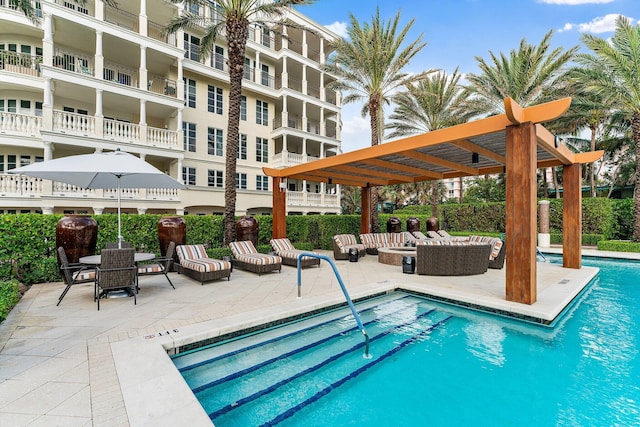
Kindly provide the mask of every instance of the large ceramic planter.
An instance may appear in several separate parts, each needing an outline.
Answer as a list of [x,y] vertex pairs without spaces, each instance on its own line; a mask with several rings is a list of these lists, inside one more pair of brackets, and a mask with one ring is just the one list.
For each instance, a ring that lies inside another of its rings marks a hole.
[[427,231],[436,231],[436,233],[439,229],[439,221],[437,217],[429,217],[426,223]]
[[256,219],[252,217],[246,216],[241,218],[237,221],[236,228],[236,241],[251,241],[257,249],[258,243],[258,223]]
[[399,218],[397,217],[390,217],[387,221],[386,227],[387,231],[387,233],[400,233],[402,232],[401,227],[401,222]]
[[95,254],[96,248],[98,229],[98,224],[91,216],[85,215],[66,215],[59,220],[56,226],[56,247],[62,246],[70,263],[77,263],[81,257]]
[[406,228],[408,232],[420,231],[420,229],[421,223],[419,219],[415,217],[411,217],[406,219]]
[[[157,226],[160,251],[162,256],[166,255],[169,244],[172,240],[177,245],[186,245],[186,224],[183,217],[179,216],[172,216],[170,217],[164,217],[159,220]],[[174,264],[178,261],[177,254],[174,253]]]

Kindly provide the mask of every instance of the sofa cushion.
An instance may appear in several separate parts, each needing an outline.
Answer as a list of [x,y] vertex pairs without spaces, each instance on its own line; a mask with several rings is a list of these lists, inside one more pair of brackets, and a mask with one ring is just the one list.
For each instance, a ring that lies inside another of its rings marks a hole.
[[209,258],[200,258],[198,259],[192,259],[181,261],[181,266],[184,268],[200,272],[207,272],[227,270],[231,270],[231,264],[227,261],[217,260]]

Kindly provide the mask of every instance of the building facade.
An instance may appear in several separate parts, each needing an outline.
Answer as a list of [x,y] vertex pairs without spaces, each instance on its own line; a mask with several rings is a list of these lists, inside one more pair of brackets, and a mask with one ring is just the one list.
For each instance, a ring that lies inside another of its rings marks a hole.
[[[116,211],[116,190],[88,190],[50,181],[8,174],[10,169],[36,162],[65,156],[118,149],[135,154],[188,186],[186,190],[142,189],[122,189],[122,208],[125,213],[220,214],[224,211],[224,177],[229,84],[226,41],[222,37],[208,55],[200,55],[199,47],[204,31],[190,30],[167,35],[163,30],[168,21],[182,13],[182,7],[162,0],[119,1],[117,10],[98,0],[87,0],[83,7],[72,1],[56,0],[33,1],[41,18],[39,25],[31,22],[5,0],[0,0],[0,213],[40,212],[45,213],[107,213]],[[272,198],[271,180],[262,174],[262,167],[284,167],[334,155],[340,151],[340,95],[325,87],[334,79],[321,70],[336,35],[293,10],[287,12],[286,21],[295,25],[272,28],[251,27],[246,52],[236,180],[238,215],[270,214]],[[338,214],[340,210],[340,188],[325,183],[290,180],[287,185],[288,214]],[[216,5],[214,0],[205,10],[189,6],[190,11],[216,20]]]

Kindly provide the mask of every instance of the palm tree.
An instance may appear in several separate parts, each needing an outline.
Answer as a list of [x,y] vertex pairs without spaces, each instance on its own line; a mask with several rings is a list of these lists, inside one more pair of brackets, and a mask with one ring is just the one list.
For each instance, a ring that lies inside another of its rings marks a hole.
[[521,106],[526,107],[554,100],[560,95],[566,94],[567,88],[567,71],[564,67],[573,57],[578,50],[577,46],[565,51],[560,47],[550,51],[550,42],[553,32],[549,31],[543,38],[538,46],[528,44],[526,39],[522,39],[518,50],[511,50],[509,57],[502,53],[498,56],[489,50],[492,62],[488,63],[482,58],[476,57],[481,73],[467,75],[470,98],[467,108],[475,115],[484,117],[504,113],[504,98],[510,97]]
[[586,88],[601,96],[610,104],[612,108],[628,116],[631,123],[632,139],[635,146],[635,173],[633,241],[640,242],[640,184],[637,178],[640,174],[640,76],[638,71],[640,54],[640,26],[633,26],[627,18],[621,16],[616,19],[616,31],[609,41],[589,34],[584,34],[580,39],[593,54],[581,54],[577,56],[577,61],[581,66],[579,76]]
[[[350,25],[347,31],[348,39],[339,39],[334,43],[335,54],[325,66],[327,71],[338,78],[329,86],[346,94],[343,100],[344,104],[365,101],[362,111],[362,117],[369,115],[371,128],[371,146],[379,145],[383,138],[384,106],[390,104],[395,97],[395,91],[409,83],[419,81],[427,76],[428,72],[413,74],[403,71],[410,61],[426,44],[422,42],[422,35],[402,49],[408,32],[414,23],[413,19],[399,31],[400,12],[392,19],[387,22],[381,21],[379,7],[371,22],[360,24],[352,13],[350,16]],[[373,232],[379,231],[378,213],[377,206],[378,202],[377,191],[374,186],[371,192],[371,223]]]
[[[229,92],[228,121],[226,139],[225,178],[224,246],[235,240],[236,181],[235,177],[237,161],[242,84],[246,46],[250,24],[263,26],[280,22],[289,6],[296,5],[310,4],[316,0],[275,0],[271,1],[249,0],[216,0],[216,20],[188,12],[170,21],[165,32],[172,33],[185,28],[193,28],[204,29],[204,36],[201,41],[200,54],[207,54],[211,52],[217,38],[224,34],[228,43]],[[203,8],[213,7],[211,0],[189,0],[190,5],[196,4]],[[170,0],[174,3],[182,3],[184,0]]]
[[[448,127],[466,122],[471,116],[468,111],[461,109],[466,103],[467,94],[459,83],[461,76],[456,69],[450,77],[444,72],[439,72],[415,84],[408,84],[405,91],[399,93],[395,100],[396,106],[390,117],[390,122],[385,128],[394,130],[387,137],[393,138],[423,133]],[[437,209],[439,198],[439,188],[437,180],[432,180],[430,201],[432,209],[432,216],[437,216]]]

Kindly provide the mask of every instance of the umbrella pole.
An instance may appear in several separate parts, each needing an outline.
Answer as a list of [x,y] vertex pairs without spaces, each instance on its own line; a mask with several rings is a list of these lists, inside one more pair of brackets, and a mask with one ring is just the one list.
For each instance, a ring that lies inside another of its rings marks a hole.
[[120,183],[120,178],[118,175],[117,180],[118,184],[117,191],[117,204],[118,226],[118,248],[121,249],[122,247],[121,223],[121,197],[120,192],[121,194]]

